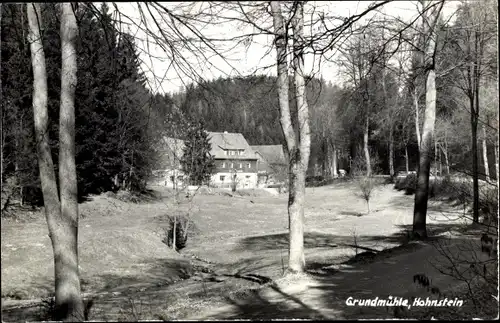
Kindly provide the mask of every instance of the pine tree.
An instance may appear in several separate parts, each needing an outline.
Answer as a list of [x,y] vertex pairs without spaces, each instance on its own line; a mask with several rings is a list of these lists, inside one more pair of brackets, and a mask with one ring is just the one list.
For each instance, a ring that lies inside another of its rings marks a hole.
[[204,129],[204,123],[200,122],[192,126],[191,126],[187,133],[187,137],[183,151],[183,155],[180,161],[183,172],[188,176],[189,180],[192,185],[202,185],[208,183],[215,169],[214,157],[210,155],[211,145],[209,141],[208,134]]

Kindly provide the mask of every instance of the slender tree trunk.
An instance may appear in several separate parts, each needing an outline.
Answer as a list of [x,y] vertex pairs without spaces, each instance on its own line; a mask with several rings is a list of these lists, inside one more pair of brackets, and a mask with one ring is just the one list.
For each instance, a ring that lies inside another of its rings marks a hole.
[[434,179],[437,179],[438,173],[438,141],[436,140],[434,140]]
[[20,174],[19,169],[21,160],[22,150],[22,143],[23,121],[23,117],[21,114],[19,124],[19,132],[16,139],[16,157],[15,170],[18,186],[19,184],[20,204],[22,207],[24,204],[24,188],[23,183],[20,179]]
[[447,149],[446,148],[443,152],[445,160],[445,163],[446,175],[450,175],[450,169],[448,155]]
[[[0,182],[4,183],[3,182],[4,178],[4,149],[5,141],[4,130],[5,132],[4,125],[4,113],[2,110],[1,121],[1,136],[0,165],[1,169],[0,176]],[[2,47],[1,27],[2,13],[2,4],[0,4],[0,51]],[[2,81],[1,82],[1,77],[0,78],[0,92],[2,88]],[[0,61],[0,76],[2,76],[1,68],[2,65]]]
[[177,223],[177,215],[174,215],[174,220],[173,229],[172,236],[173,234],[172,243],[172,248],[175,252],[176,248],[176,239]]
[[389,169],[390,177],[393,178],[395,174],[394,165],[394,144],[393,135],[392,126],[391,124],[389,135]]
[[423,15],[423,24],[424,34],[428,35],[428,39],[425,51],[424,61],[426,73],[426,103],[423,130],[419,152],[418,180],[415,195],[415,199],[413,225],[413,237],[422,239],[427,238],[426,221],[429,187],[429,177],[431,162],[432,146],[436,115],[436,98],[435,51],[437,34],[434,28],[439,16],[441,10],[444,2],[440,2],[439,8],[433,10],[428,20],[428,12]]
[[328,151],[328,138],[326,138],[322,137],[324,138],[322,141],[321,147],[323,159],[322,168],[322,174],[325,179],[328,176],[332,176],[330,172],[329,174],[330,169],[329,168],[330,163]]
[[132,190],[133,172],[134,156],[134,152],[132,149],[131,156],[131,161],[129,171],[128,182],[127,186],[127,190],[130,191]]
[[496,175],[497,187],[500,187],[499,185],[500,181],[499,170],[499,144],[498,139],[495,143],[495,147],[494,151],[495,157],[495,165]]
[[490,177],[489,166],[487,150],[487,136],[486,125],[483,125],[483,135],[482,142],[483,158],[485,173],[486,180],[489,184],[490,180]]
[[77,182],[75,155],[75,91],[77,84],[77,56],[75,43],[78,31],[75,14],[71,3],[63,3],[61,7],[61,23],[60,27],[62,60],[61,75],[61,89],[59,135],[59,178],[61,214],[57,237],[54,241],[56,251],[56,303],[59,319],[72,321],[84,319],[84,315],[79,276],[78,253],[78,215]]
[[441,151],[438,147],[437,151],[438,155],[439,172],[439,176],[443,176],[442,167],[442,156]]
[[450,168],[448,154],[448,153],[447,134],[445,130],[444,146],[444,150],[442,146],[443,152],[445,159],[446,171],[446,175],[450,175]]
[[409,171],[409,160],[408,147],[409,146],[405,145],[405,160],[406,172],[408,175]]
[[363,136],[363,144],[365,157],[366,163],[366,177],[370,177],[372,172],[371,165],[369,147],[369,118],[370,117],[366,116],[365,125]]
[[15,150],[14,167],[15,181],[16,185],[14,189],[19,188],[20,198],[20,203],[21,207],[23,205],[22,186],[19,176],[19,160],[21,155],[20,148],[20,133],[22,129],[20,127],[15,133],[14,144],[15,142]]
[[338,161],[337,158],[337,149],[335,145],[333,145],[332,161],[332,176],[333,178],[337,178],[338,177],[337,166]]
[[473,185],[473,222],[478,224],[479,220],[479,177],[478,179],[479,171],[479,155],[478,148],[477,135],[478,121],[474,111],[474,104],[471,99],[471,126],[472,148],[472,163]]
[[[0,159],[1,175],[0,180],[3,184],[4,178],[4,151],[5,141],[3,123],[3,117],[2,115],[2,120],[1,139],[1,144]],[[1,9],[1,4],[0,6],[0,11]],[[0,72],[1,74],[1,69]],[[0,22],[1,24],[1,20]],[[1,47],[1,43],[0,45]]]
[[421,139],[420,129],[419,120],[419,112],[418,95],[416,87],[416,85],[413,91],[413,98],[415,113],[415,125],[417,141],[418,148],[420,151]]
[[482,46],[480,42],[478,30],[474,30],[474,44],[475,60],[473,65],[472,82],[473,86],[472,91],[474,101],[471,100],[471,122],[472,128],[473,170],[473,223],[479,223],[479,152],[477,138],[479,116],[480,116],[479,110],[480,106],[479,105],[481,66]]
[[[281,2],[277,1],[270,2],[273,19],[277,57],[278,92],[280,108],[280,121],[288,152],[289,158],[289,197],[288,204],[289,226],[289,260],[287,273],[302,272],[305,266],[303,229],[303,209],[305,184],[305,171],[301,171],[301,160],[303,157],[300,152],[301,145],[297,143],[297,139],[292,125],[288,98],[289,86],[287,55],[287,37],[288,33],[285,29],[284,21],[281,10]],[[299,114],[302,115],[304,107],[302,102],[297,102]],[[295,83],[297,89],[300,84]],[[300,121],[297,127],[301,127]],[[299,11],[295,14],[299,15]]]

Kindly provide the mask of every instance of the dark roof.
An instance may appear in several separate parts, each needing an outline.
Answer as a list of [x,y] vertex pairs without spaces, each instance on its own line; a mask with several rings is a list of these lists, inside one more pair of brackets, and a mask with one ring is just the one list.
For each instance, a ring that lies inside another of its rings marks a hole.
[[265,161],[270,164],[286,164],[286,158],[283,150],[283,146],[281,145],[252,145],[251,147],[255,152],[260,154]]
[[[241,133],[212,132],[208,132],[210,142],[212,146],[211,154],[216,158],[221,159],[257,159],[257,157],[252,149],[244,137]],[[244,150],[243,155],[226,155],[223,150]]]

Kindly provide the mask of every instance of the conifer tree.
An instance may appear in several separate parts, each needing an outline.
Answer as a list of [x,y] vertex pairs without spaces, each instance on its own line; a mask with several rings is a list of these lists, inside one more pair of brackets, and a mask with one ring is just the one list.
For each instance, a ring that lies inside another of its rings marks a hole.
[[211,149],[211,145],[209,141],[208,134],[204,129],[204,123],[200,122],[194,125],[191,125],[187,133],[187,137],[183,151],[183,155],[180,161],[183,172],[188,176],[191,185],[202,185],[208,183],[215,168],[214,158],[210,153]]

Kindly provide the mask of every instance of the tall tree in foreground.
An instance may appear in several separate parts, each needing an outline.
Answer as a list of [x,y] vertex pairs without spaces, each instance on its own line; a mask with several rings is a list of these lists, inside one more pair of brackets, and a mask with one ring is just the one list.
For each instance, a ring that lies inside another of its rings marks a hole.
[[40,4],[32,3],[27,5],[27,12],[29,24],[29,37],[34,78],[33,95],[33,107],[38,159],[46,217],[54,255],[55,277],[55,320],[82,321],[84,317],[84,309],[80,291],[77,245],[78,219],[77,191],[75,157],[74,94],[76,83],[76,60],[75,39],[77,32],[76,18],[71,3],[61,4],[61,33],[62,55],[60,123],[59,177],[60,193],[59,197],[53,162],[50,149],[48,134],[49,122],[47,104],[48,91],[45,58],[40,32],[42,28]]
[[437,36],[436,27],[444,1],[438,3],[434,3],[422,1],[424,13],[422,15],[422,34],[426,39],[424,43],[423,53],[424,57],[423,61],[426,80],[426,93],[424,122],[419,152],[419,157],[418,178],[415,196],[413,227],[413,237],[422,239],[427,237],[426,224],[426,219],[429,190],[429,178],[432,155],[434,131],[436,116],[436,82],[435,63]]
[[281,7],[281,2],[277,1],[270,2],[273,19],[277,57],[278,89],[280,112],[280,122],[284,135],[289,157],[289,200],[288,204],[289,224],[289,260],[287,272],[292,273],[303,272],[305,266],[304,247],[304,213],[305,191],[305,178],[309,159],[310,147],[309,114],[308,107],[305,97],[305,86],[303,70],[304,66],[303,47],[303,1],[294,2],[295,13],[292,19],[293,39],[293,56],[292,65],[294,76],[295,97],[297,105],[297,122],[292,123],[288,94],[289,88],[287,53],[288,30],[286,29]]

